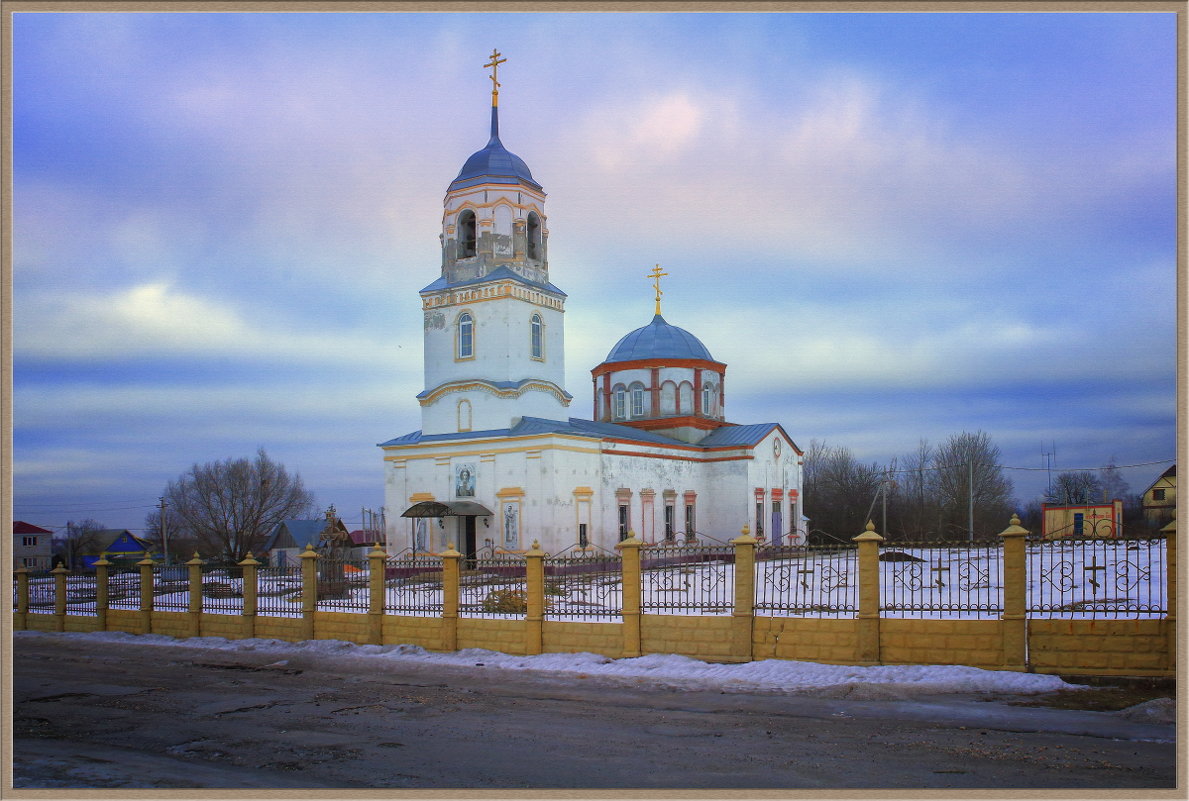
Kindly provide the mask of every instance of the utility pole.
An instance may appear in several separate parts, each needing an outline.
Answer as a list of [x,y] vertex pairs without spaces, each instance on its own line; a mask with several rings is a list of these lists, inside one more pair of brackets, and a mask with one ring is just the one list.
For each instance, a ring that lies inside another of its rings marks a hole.
[[974,537],[974,495],[973,472],[974,463],[972,458],[968,463],[968,532],[969,542],[973,545]]
[[159,498],[160,508],[160,525],[165,562],[166,567],[170,565],[170,558],[167,535],[166,510],[166,502],[163,496]]

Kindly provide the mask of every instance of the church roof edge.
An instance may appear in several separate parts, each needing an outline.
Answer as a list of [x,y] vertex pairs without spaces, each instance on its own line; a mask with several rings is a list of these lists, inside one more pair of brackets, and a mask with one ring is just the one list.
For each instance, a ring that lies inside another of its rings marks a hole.
[[419,291],[423,294],[448,289],[477,285],[484,283],[502,280],[512,280],[530,287],[564,298],[568,297],[566,293],[548,281],[544,283],[533,281],[520,275],[506,266],[501,266],[483,276],[451,283],[443,275]]

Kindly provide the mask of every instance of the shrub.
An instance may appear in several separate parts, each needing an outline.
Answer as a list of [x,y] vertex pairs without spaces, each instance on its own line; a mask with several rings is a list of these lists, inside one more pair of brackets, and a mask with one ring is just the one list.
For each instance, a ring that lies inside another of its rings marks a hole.
[[483,612],[525,614],[527,610],[527,591],[517,589],[497,589],[491,591],[484,600],[482,604]]

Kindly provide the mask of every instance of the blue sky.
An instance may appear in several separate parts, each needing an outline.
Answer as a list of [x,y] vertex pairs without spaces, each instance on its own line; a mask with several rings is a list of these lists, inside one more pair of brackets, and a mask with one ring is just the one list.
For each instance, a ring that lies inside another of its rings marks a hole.
[[[589,373],[623,334],[650,321],[653,299],[646,274],[658,261],[666,271],[665,318],[698,336],[727,365],[727,418],[739,423],[779,421],[802,447],[817,438],[879,463],[964,430],[990,432],[1009,466],[1038,468],[1055,445],[1057,469],[1166,460],[1175,454],[1176,325],[1175,18],[1173,14],[18,14],[13,25],[13,516],[48,527],[88,517],[137,530],[166,484],[195,463],[267,451],[302,476],[322,507],[334,503],[349,523],[384,503],[380,442],[418,428],[422,377],[419,290],[438,276],[441,197],[469,154],[486,144],[490,85],[483,66],[493,48],[501,50],[501,137],[546,188],[552,281],[567,292],[566,361],[573,416],[589,417]],[[1021,501],[1043,491],[1044,472],[1009,470]],[[1125,470],[1134,491],[1143,490],[1166,464]]]

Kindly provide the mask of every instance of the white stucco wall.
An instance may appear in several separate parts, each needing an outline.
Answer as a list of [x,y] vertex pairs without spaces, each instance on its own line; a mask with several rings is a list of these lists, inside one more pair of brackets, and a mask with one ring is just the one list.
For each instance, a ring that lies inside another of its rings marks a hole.
[[[755,488],[765,489],[765,510],[768,514],[771,489],[781,489],[784,497],[783,517],[789,517],[788,490],[801,490],[799,460],[791,444],[784,441],[780,457],[774,456],[771,441],[780,434],[775,430],[754,449],[742,448],[707,453],[634,444],[613,444],[575,437],[555,435],[516,440],[509,438],[454,442],[446,446],[421,446],[391,450],[388,455],[402,457],[401,466],[387,463],[386,508],[390,510],[390,544],[408,547],[411,524],[398,517],[416,493],[432,493],[437,501],[455,501],[455,478],[459,465],[472,466],[476,480],[474,500],[497,513],[488,526],[477,523],[478,545],[489,536],[502,546],[498,516],[503,489],[515,491],[520,513],[520,537],[514,550],[525,550],[535,538],[547,552],[557,553],[577,544],[579,516],[575,489],[590,488],[590,544],[611,550],[619,540],[617,490],[630,490],[631,529],[648,543],[663,538],[665,490],[673,491],[677,533],[683,531],[685,493],[696,492],[696,530],[706,538],[725,542],[738,535],[745,524],[755,531]],[[461,533],[456,520],[447,519],[445,530],[432,525],[432,549],[439,550],[449,541],[459,546]],[[651,509],[643,502],[645,489],[654,491]]]

